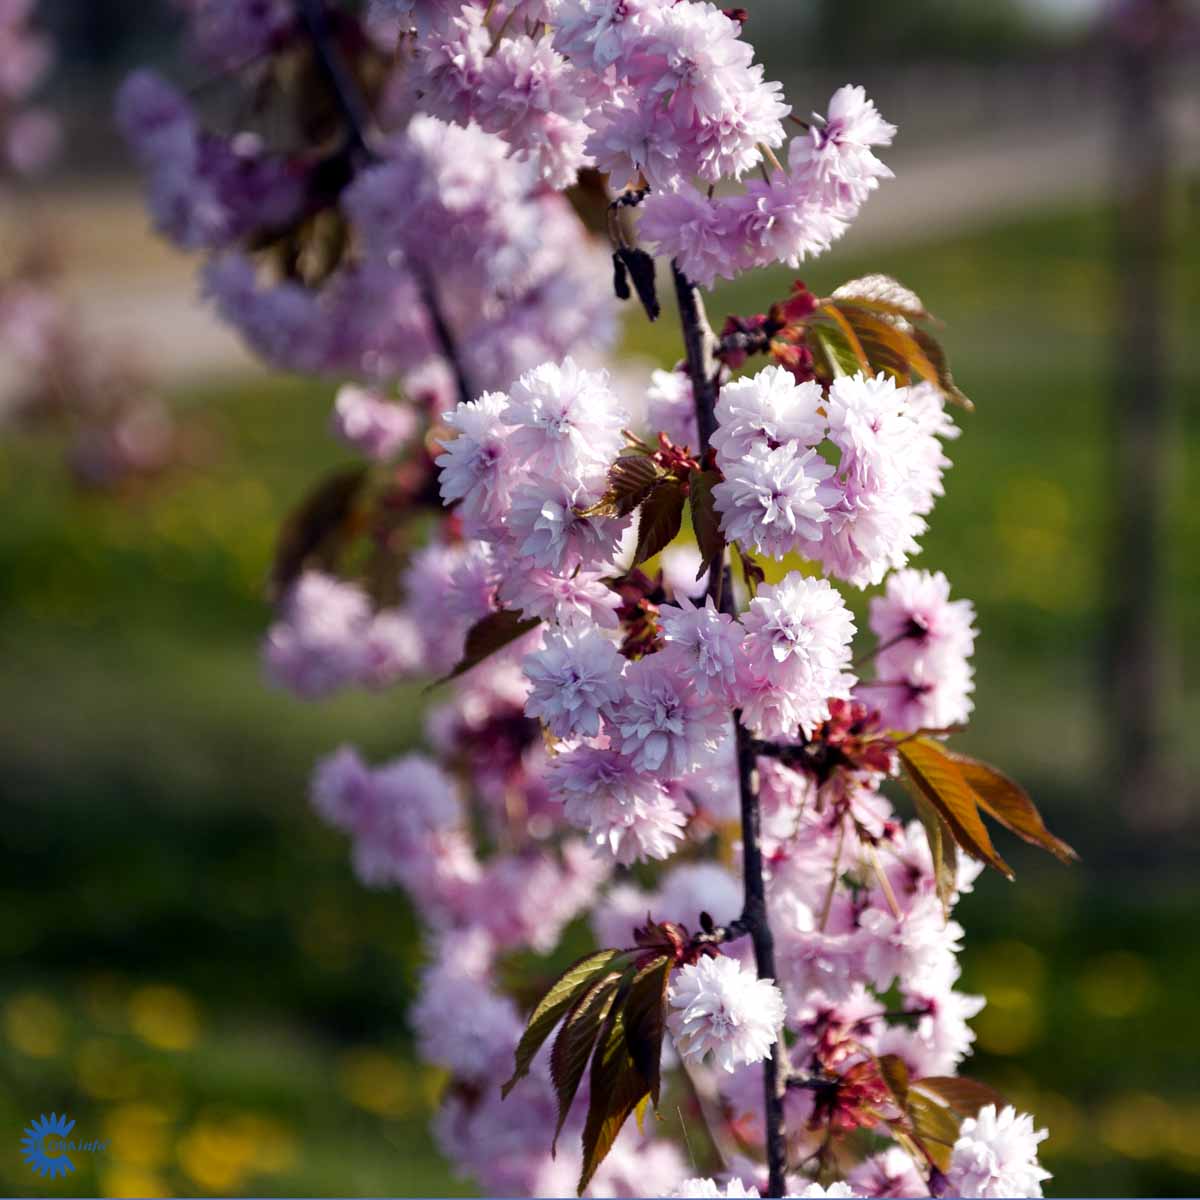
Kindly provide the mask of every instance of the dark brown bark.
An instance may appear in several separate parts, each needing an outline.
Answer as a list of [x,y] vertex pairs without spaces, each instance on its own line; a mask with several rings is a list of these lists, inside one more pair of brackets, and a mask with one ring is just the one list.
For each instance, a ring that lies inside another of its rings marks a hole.
[[[742,915],[734,925],[751,936],[758,978],[776,980],[773,936],[768,918],[761,841],[761,818],[753,738],[742,725],[740,712],[734,712],[743,852],[744,898]],[[707,453],[716,424],[715,409],[720,385],[720,365],[714,355],[716,342],[696,287],[673,262],[672,269],[684,339],[688,372],[693,388],[702,459]],[[786,1191],[787,1146],[784,1107],[788,1070],[785,1045],[781,1031],[764,1066],[764,1111],[769,1181],[767,1196],[782,1197]],[[728,563],[718,562],[713,566],[709,588],[724,612],[737,612]]]

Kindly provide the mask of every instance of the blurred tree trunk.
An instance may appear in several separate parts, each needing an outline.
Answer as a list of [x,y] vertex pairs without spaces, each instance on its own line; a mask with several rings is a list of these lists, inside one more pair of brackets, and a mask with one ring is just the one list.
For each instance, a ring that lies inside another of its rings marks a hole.
[[1168,293],[1167,258],[1169,141],[1166,61],[1173,0],[1129,0],[1118,5],[1114,28],[1117,115],[1115,157],[1117,209],[1115,260],[1114,480],[1115,488],[1109,580],[1110,591],[1106,724],[1112,781],[1127,819],[1140,826],[1161,826],[1177,819],[1180,796],[1174,784],[1170,750],[1173,703],[1173,661],[1166,590],[1168,467],[1174,451],[1168,396]]

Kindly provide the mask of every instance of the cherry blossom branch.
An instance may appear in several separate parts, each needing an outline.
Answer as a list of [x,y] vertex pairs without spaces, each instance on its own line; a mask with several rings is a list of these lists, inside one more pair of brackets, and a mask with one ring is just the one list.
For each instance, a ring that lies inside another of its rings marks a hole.
[[[742,724],[740,709],[734,715],[736,735],[743,852],[744,900],[743,920],[750,928],[758,979],[777,979],[773,936],[767,911],[761,842],[761,811],[757,789],[756,758],[753,751],[753,740]],[[768,1195],[782,1197],[786,1191],[787,1150],[784,1105],[788,1073],[786,1042],[781,1028],[764,1065],[765,1139],[769,1174]]]
[[346,124],[350,140],[354,147],[371,159],[377,158],[367,139],[368,116],[355,84],[347,74],[333,46],[324,0],[299,0],[300,15],[311,39],[318,64],[330,87],[339,110]]
[[458,350],[457,343],[442,310],[434,282],[426,272],[414,266],[413,273],[417,280],[432,327],[443,356],[449,364],[454,375],[459,402],[470,403],[476,396]]
[[715,358],[716,339],[709,323],[698,289],[673,260],[672,273],[683,332],[688,374],[692,383],[702,459],[707,454],[711,438],[717,427],[715,410],[719,387],[719,364]]
[[[324,0],[299,0],[301,15],[313,45],[318,63],[329,85],[347,127],[350,149],[365,156],[368,161],[379,162],[379,156],[368,141],[369,117],[355,82],[346,72],[333,45]],[[438,344],[454,375],[460,402],[470,402],[475,395],[464,367],[455,339],[442,310],[435,286],[427,273],[413,265],[413,270]]]
[[805,742],[786,743],[752,739],[752,746],[756,756],[775,758],[780,761],[782,765],[795,768],[803,768],[809,766],[809,744]]
[[[757,790],[755,741],[741,723],[741,711],[734,711],[743,851],[744,898],[742,915],[733,925],[751,935],[758,978],[776,980],[774,941],[768,918],[761,841],[761,812]],[[715,410],[720,384],[720,362],[715,358],[716,341],[696,286],[673,261],[672,271],[683,334],[687,367],[692,385],[702,461],[708,452],[711,438],[717,427]],[[782,1028],[764,1064],[764,1124],[769,1179],[767,1196],[782,1197],[786,1190],[787,1150],[784,1105],[788,1076],[785,1041]],[[715,578],[722,611],[735,615],[736,607],[732,586],[720,587],[726,568],[724,554],[711,568],[709,588],[713,595]]]

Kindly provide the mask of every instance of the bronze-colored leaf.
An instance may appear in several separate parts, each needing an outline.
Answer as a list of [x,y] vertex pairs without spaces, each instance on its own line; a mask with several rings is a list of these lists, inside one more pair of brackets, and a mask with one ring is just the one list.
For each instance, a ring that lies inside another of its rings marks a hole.
[[685,499],[685,494],[682,485],[674,478],[663,478],[642,504],[638,530],[638,541],[632,565],[637,566],[657,554],[674,540],[681,528]]
[[877,1061],[879,1072],[881,1077],[891,1091],[898,1105],[902,1108],[906,1105],[909,1086],[909,1073],[907,1065],[899,1056],[892,1054],[880,1055]]
[[882,371],[893,377],[899,385],[907,385],[911,380],[911,370],[908,362],[904,357],[874,338],[868,332],[860,334],[860,339],[873,371],[877,373]]
[[947,399],[969,411],[974,411],[974,405],[970,400],[958,387],[953,378],[945,352],[938,340],[926,331],[918,328],[914,332],[914,337],[936,370],[936,382]]
[[604,494],[597,503],[582,512],[584,517],[599,516],[624,517],[633,512],[650,494],[663,473],[654,460],[642,453],[622,454],[610,468],[608,474],[608,485]]
[[925,1173],[930,1161],[928,1156],[919,1145],[917,1141],[902,1129],[894,1125],[890,1129],[891,1136],[900,1147],[910,1158],[919,1172]]
[[500,610],[482,618],[471,627],[467,634],[462,658],[450,673],[436,682],[440,684],[457,678],[541,623],[540,618],[527,618],[518,613],[507,610]]
[[661,1060],[670,973],[673,960],[664,955],[641,970],[634,981],[624,1005],[623,1014],[626,1041],[631,1057],[648,1086],[651,1098],[657,1108],[659,1101],[661,1078]]
[[895,375],[916,374],[938,386],[948,400],[969,410],[974,407],[954,382],[945,352],[939,341],[924,325],[933,320],[916,295],[893,279],[879,274],[848,282],[836,289],[831,298],[822,303],[819,312],[835,320],[838,313],[851,326],[873,368]]
[[331,570],[353,531],[354,518],[369,476],[368,467],[360,465],[333,473],[321,481],[287,517],[280,531],[270,578],[272,599],[278,600],[307,566],[315,564]]
[[722,479],[721,473],[715,469],[691,471],[689,479],[689,495],[693,528],[702,560],[696,579],[702,578],[710,569],[713,563],[720,560],[724,553],[726,542],[720,526],[720,518],[715,508],[713,489]]
[[962,1118],[976,1116],[981,1108],[989,1104],[994,1104],[999,1112],[1007,1103],[1004,1097],[986,1084],[967,1077],[936,1076],[923,1078],[913,1083],[911,1087],[927,1093],[951,1109]]
[[1030,843],[1045,849],[1067,864],[1078,860],[1078,854],[1067,844],[1049,831],[1031,798],[1025,789],[991,765],[951,751],[948,756],[957,764],[965,779],[976,795],[980,807],[1008,829]]
[[556,1146],[600,1030],[609,1011],[620,980],[619,973],[610,971],[596,976],[580,993],[568,1012],[553,1045],[550,1060],[550,1071],[559,1105],[557,1122],[552,1143],[552,1157],[556,1152]]
[[943,1172],[948,1171],[951,1151],[958,1137],[960,1122],[950,1109],[916,1091],[915,1084],[908,1094],[907,1112],[911,1121],[912,1131],[922,1150],[933,1163]]
[[958,767],[942,744],[929,737],[906,737],[898,743],[897,750],[908,777],[940,814],[960,847],[1011,879],[1013,872],[995,850],[978,810],[977,798]]
[[618,1001],[613,1004],[596,1044],[591,1066],[589,1107],[582,1140],[583,1158],[577,1194],[581,1196],[601,1163],[607,1155],[625,1121],[649,1093],[650,1088],[631,1056],[625,1034],[623,1014]]
[[931,315],[925,308],[917,295],[895,279],[882,274],[874,274],[846,282],[833,292],[831,299],[841,305],[852,303],[879,313],[897,317],[912,322],[931,320]]
[[[846,319],[860,338],[860,345],[870,339],[885,349],[887,361],[904,363],[908,374],[917,374],[935,384],[939,383],[939,373],[917,340],[914,330],[902,328],[856,306],[846,306],[843,311]],[[871,367],[877,367],[876,361],[872,358]]]
[[952,899],[957,886],[957,851],[953,836],[935,807],[927,800],[919,788],[910,782],[910,789],[918,815],[925,830],[930,849],[937,893],[947,918]]
[[742,568],[743,578],[751,598],[755,597],[758,589],[765,581],[765,572],[761,565],[735,541],[732,546],[737,550],[738,558]]
[[606,949],[581,958],[560,976],[534,1008],[515,1052],[514,1075],[502,1086],[502,1095],[506,1097],[518,1081],[527,1074],[534,1057],[553,1029],[583,991],[599,976],[606,975],[622,951]]

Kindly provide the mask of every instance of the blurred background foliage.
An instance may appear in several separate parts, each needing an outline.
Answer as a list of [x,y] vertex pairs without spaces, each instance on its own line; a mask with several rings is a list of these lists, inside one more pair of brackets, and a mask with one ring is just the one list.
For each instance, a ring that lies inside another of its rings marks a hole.
[[[342,839],[309,814],[304,795],[311,760],[347,740],[378,760],[418,743],[427,697],[416,687],[308,706],[262,686],[254,650],[267,618],[262,587],[278,521],[313,479],[346,459],[325,433],[332,387],[232,369],[169,379],[172,407],[204,424],[210,453],[170,476],[102,496],[75,489],[51,437],[6,434],[0,446],[0,825],[0,1189],[9,1194],[140,1195],[465,1194],[426,1131],[442,1080],[414,1060],[404,1014],[421,958],[415,925],[399,895],[365,891],[352,879]],[[1193,1000],[1199,989],[1196,738],[1177,738],[1178,794],[1146,798],[1145,812],[1118,804],[1103,763],[1123,732],[1109,722],[1099,654],[1111,575],[1139,568],[1107,557],[1113,490],[1111,419],[1114,328],[1138,297],[1118,294],[1113,215],[1100,196],[939,228],[935,194],[932,222],[875,230],[801,272],[818,293],[869,270],[895,274],[943,318],[957,378],[974,401],[919,565],[942,568],[979,610],[976,716],[963,745],[1025,781],[1052,826],[1084,855],[1071,871],[1006,841],[1017,883],[986,877],[963,903],[965,984],[989,995],[970,1069],[1049,1125],[1052,1195],[1190,1195],[1200,1187],[1200,1047]],[[773,52],[800,65],[820,52],[852,66],[881,54],[953,65],[957,82],[1008,59],[1018,79],[1031,60],[1082,55],[1094,27],[1033,6],[971,3],[791,4],[749,6],[775,32],[794,11],[803,34]],[[1172,477],[1166,588],[1178,649],[1178,731],[1200,718],[1195,680],[1200,632],[1200,495],[1189,472],[1200,444],[1200,248],[1194,235],[1195,187],[1184,172],[1172,185],[1170,389],[1176,432],[1154,469]],[[51,7],[75,48],[65,76],[76,80],[101,45],[111,67],[155,41],[117,0]],[[17,1154],[21,1128],[38,1113],[68,1111],[81,1137],[110,1139],[105,1154],[76,1156],[77,1173],[51,1185],[31,1177]],[[792,275],[777,271],[717,292],[711,316],[759,311],[787,291]],[[630,362],[672,364],[679,344],[669,316],[653,329],[631,313],[625,347]],[[891,77],[890,119],[933,130],[946,98]],[[122,251],[125,271],[160,254],[142,232]],[[825,96],[802,79],[789,89],[801,110]],[[932,147],[950,161],[967,142]]]

